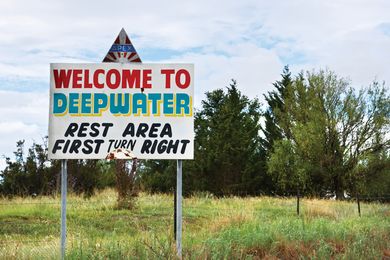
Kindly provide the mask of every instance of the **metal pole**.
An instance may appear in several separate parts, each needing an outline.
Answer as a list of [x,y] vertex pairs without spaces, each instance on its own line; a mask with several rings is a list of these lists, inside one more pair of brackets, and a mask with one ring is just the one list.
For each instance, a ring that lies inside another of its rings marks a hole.
[[176,189],[175,187],[173,192],[174,194],[174,217],[173,215],[174,223],[174,239],[176,242],[176,226],[177,220],[176,222],[177,208],[177,200]]
[[177,254],[180,259],[182,255],[182,202],[182,162],[181,160],[177,160],[177,177],[176,198],[176,244]]
[[65,259],[66,245],[66,215],[67,185],[67,160],[62,160],[61,163],[61,259]]

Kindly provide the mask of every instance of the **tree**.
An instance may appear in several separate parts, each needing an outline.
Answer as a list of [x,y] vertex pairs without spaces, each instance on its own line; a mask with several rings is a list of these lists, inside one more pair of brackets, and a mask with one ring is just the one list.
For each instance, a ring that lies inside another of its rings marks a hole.
[[47,143],[45,137],[42,144],[33,143],[31,147],[28,150],[28,155],[26,158],[26,162],[24,163],[25,173],[27,176],[27,180],[28,194],[48,194],[52,192],[55,187],[55,175],[50,170],[50,166],[46,163],[48,162],[47,155]]
[[367,157],[365,161],[356,167],[355,174],[362,179],[357,182],[356,192],[362,196],[366,200],[377,200],[390,202],[390,155],[389,151],[382,151],[380,152],[374,153]]
[[[160,160],[144,160],[139,168],[141,179],[141,183],[145,190],[152,192],[160,192],[167,193],[172,191],[176,185],[176,161]],[[185,180],[188,178],[184,178],[184,182]],[[183,188],[187,189],[186,187]]]
[[24,140],[17,141],[16,150],[14,153],[15,157],[14,163],[10,158],[6,158],[6,168],[2,171],[0,176],[2,180],[1,187],[1,191],[4,195],[13,194],[24,195],[27,191],[26,182],[26,177],[24,174]]
[[[264,117],[264,125],[261,129],[264,135],[262,143],[266,160],[269,160],[274,148],[275,143],[283,139],[283,138],[290,139],[291,134],[288,128],[282,128],[280,124],[281,123],[278,114],[285,112],[285,100],[292,83],[291,73],[288,66],[285,66],[281,75],[282,79],[273,83],[275,90],[268,92],[264,97],[267,104],[267,107],[263,115]],[[287,189],[296,191],[296,188],[292,188],[281,183],[277,183],[277,179],[271,179],[269,174],[263,180],[270,191],[285,194]],[[281,150],[277,152],[279,153],[284,149],[288,149],[288,147],[281,147]],[[274,169],[268,169],[267,172],[274,172]],[[267,163],[267,167],[274,167]],[[282,174],[289,174],[280,172]]]
[[[294,169],[294,174],[300,174],[305,173],[309,192],[320,194],[328,190],[334,191],[338,199],[342,198],[345,190],[353,191],[357,185],[359,178],[357,168],[365,162],[367,156],[379,150],[388,149],[389,145],[389,137],[385,134],[389,126],[390,99],[384,86],[375,83],[369,87],[356,92],[346,80],[338,77],[333,72],[321,71],[317,73],[306,73],[306,79],[302,73],[294,81],[285,100],[285,110],[278,110],[277,115],[281,128],[291,133],[291,138],[284,137],[285,142],[289,142],[290,151],[294,153],[294,157],[300,167]],[[273,152],[269,164],[284,161],[280,158],[287,155],[280,145],[287,145],[280,142],[273,147],[278,152]],[[278,169],[278,163],[271,168]],[[278,176],[272,169],[271,174]],[[280,162],[279,167],[285,167]]]
[[261,127],[265,137],[263,140],[263,146],[267,155],[268,156],[272,151],[273,145],[275,141],[280,140],[284,137],[289,138],[289,133],[288,129],[281,128],[279,120],[276,114],[285,111],[285,99],[287,95],[289,89],[292,83],[291,73],[288,66],[285,66],[283,72],[281,76],[283,80],[277,81],[272,85],[276,88],[264,96],[268,106],[264,113],[264,123],[265,127]]
[[57,164],[51,165],[46,164],[47,160],[47,146],[44,138],[44,143],[42,144],[33,143],[31,147],[28,150],[27,158],[24,155],[24,140],[18,141],[16,152],[14,152],[15,156],[15,160],[12,161],[10,158],[6,158],[6,167],[0,174],[2,181],[0,185],[0,192],[5,195],[18,195],[22,196],[36,194],[36,195],[43,194],[49,194],[55,191],[56,174],[53,170],[57,168]]
[[[48,160],[47,137],[44,137],[42,145],[34,142],[28,150],[27,156],[24,155],[24,140],[17,142],[14,161],[10,158],[6,158],[6,168],[0,172],[0,193],[4,195],[11,196],[18,195],[22,196],[33,195],[46,195],[55,193],[59,191],[60,177],[60,160]],[[82,193],[86,196],[92,195],[97,188],[103,188],[108,185],[112,186],[115,179],[113,172],[113,166],[111,164],[96,160],[69,160],[68,163],[68,187],[76,193],[80,194]]]
[[202,101],[202,109],[195,115],[195,131],[196,135],[195,148],[195,160],[193,163],[193,170],[194,178],[202,177],[203,181],[198,179],[198,183],[206,190],[219,194],[236,194],[241,191],[245,191],[249,193],[254,193],[260,188],[263,175],[264,161],[262,160],[263,152],[259,135],[260,126],[259,122],[260,116],[260,106],[257,99],[250,100],[238,90],[236,81],[232,80],[232,82],[228,88],[226,93],[221,89],[206,93],[206,100]]
[[[236,81],[233,80],[227,90],[219,89],[206,93],[206,99],[202,101],[201,107],[195,114],[195,145],[194,160],[183,162],[183,193],[188,194],[198,191],[208,191],[217,195],[246,193],[253,194],[268,189],[262,182],[265,175],[264,166],[264,151],[261,146],[261,140],[259,136],[260,125],[259,120],[261,115],[260,110],[260,105],[257,99],[251,100],[239,92]],[[172,190],[176,181],[176,162],[149,160],[142,165],[141,170],[142,184],[147,190],[165,192]]]

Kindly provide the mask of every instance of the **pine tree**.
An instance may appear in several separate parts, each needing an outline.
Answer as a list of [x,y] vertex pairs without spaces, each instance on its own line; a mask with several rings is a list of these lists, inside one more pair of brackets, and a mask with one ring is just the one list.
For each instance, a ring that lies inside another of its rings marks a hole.
[[260,118],[260,106],[257,99],[251,100],[238,90],[237,83],[233,80],[228,88],[226,93],[221,89],[206,93],[206,99],[202,103],[202,108],[196,116],[196,162],[195,160],[196,172],[200,173],[205,179],[205,185],[208,190],[218,194],[223,193],[236,194],[244,192],[252,193],[257,192],[261,183],[260,179],[262,178],[264,162],[261,156],[262,151],[261,146],[261,141],[259,135],[260,126],[259,122]]
[[290,135],[289,131],[284,131],[284,129],[280,127],[280,123],[277,114],[285,112],[285,100],[288,90],[292,83],[291,73],[288,66],[285,66],[282,75],[281,73],[282,80],[274,82],[273,85],[275,89],[264,96],[268,106],[264,114],[264,123],[265,127],[262,130],[264,134],[265,138],[263,140],[263,146],[266,152],[266,155],[269,156],[273,146],[274,142]]

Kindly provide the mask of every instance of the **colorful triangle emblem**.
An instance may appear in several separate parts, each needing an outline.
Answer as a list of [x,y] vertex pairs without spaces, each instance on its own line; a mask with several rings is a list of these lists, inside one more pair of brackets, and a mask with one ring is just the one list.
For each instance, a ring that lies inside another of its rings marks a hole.
[[130,63],[128,62],[142,62],[128,36],[125,30],[122,28],[119,34],[102,62]]

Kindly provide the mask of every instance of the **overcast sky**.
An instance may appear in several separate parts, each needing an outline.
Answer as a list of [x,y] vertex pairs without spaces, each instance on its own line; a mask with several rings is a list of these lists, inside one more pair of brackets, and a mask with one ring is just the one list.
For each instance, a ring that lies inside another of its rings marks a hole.
[[[242,92],[251,97],[260,97],[272,88],[272,82],[279,79],[284,65],[288,64],[294,73],[304,70],[327,68],[350,80],[352,85],[357,88],[368,85],[374,80],[390,82],[390,0],[344,0],[326,1],[306,0],[272,1],[268,0],[238,1],[229,0],[219,1],[206,0],[188,1],[128,1],[24,0],[1,0],[0,5],[0,155],[12,156],[17,139],[25,139],[28,147],[34,140],[41,143],[41,138],[47,134],[49,92],[49,62],[98,62],[102,60],[122,27],[127,31],[143,62],[183,62],[195,64],[195,103],[199,104],[204,92],[226,86],[232,78],[236,79]],[[0,160],[0,169],[4,168],[4,159]]]

